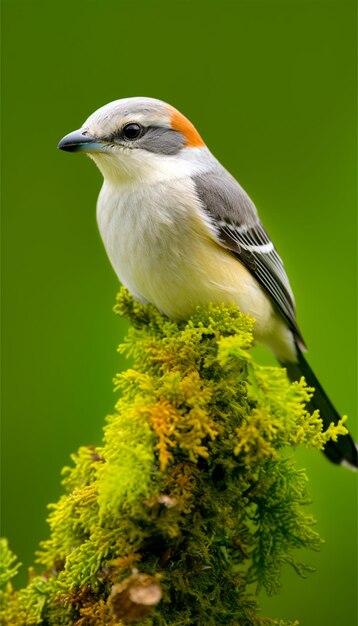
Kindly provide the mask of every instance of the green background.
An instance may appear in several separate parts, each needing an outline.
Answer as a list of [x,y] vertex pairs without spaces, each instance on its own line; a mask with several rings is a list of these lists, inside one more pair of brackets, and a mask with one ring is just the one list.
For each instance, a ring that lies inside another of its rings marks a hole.
[[[3,1],[3,283],[3,381],[2,413],[3,433],[3,532],[26,567],[31,563],[38,540],[46,536],[46,504],[59,498],[59,471],[79,445],[100,442],[104,417],[113,407],[112,376],[125,365],[115,350],[127,326],[111,312],[118,284],[101,244],[95,221],[95,203],[102,176],[85,156],[58,152],[55,145],[64,134],[79,127],[91,112],[114,98],[143,95],[161,98],[178,107],[193,121],[213,152],[240,181],[255,201],[266,226],[285,262],[297,299],[299,323],[310,349],[309,359],[338,408],[349,415],[351,432],[356,433],[356,265],[356,28],[355,3],[343,0],[199,2],[66,0],[47,2]],[[282,594],[272,599],[262,598],[265,615],[298,618],[304,626],[353,626],[356,622],[356,477],[350,472],[330,465],[320,454],[298,451],[298,462],[308,470],[314,512],[325,544],[320,553],[306,556],[318,571],[304,581],[288,570],[284,573]],[[273,362],[262,348],[257,358]]]

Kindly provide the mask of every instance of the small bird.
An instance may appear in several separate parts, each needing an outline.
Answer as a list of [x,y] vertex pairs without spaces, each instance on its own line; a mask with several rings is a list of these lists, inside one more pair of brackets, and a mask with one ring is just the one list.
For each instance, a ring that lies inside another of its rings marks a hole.
[[[108,256],[119,279],[139,302],[153,304],[163,313],[174,319],[188,319],[198,304],[213,303],[236,304],[243,313],[251,315],[256,321],[254,331],[255,339],[267,345],[286,369],[290,380],[298,380],[303,376],[315,392],[310,402],[310,410],[319,409],[325,428],[332,422],[337,423],[340,417],[303,355],[306,347],[296,321],[294,296],[282,261],[260,220],[255,205],[237,181],[214,157],[191,122],[172,106],[160,100],[144,97],[133,97],[114,101],[95,111],[80,129],[65,136],[57,146],[63,151],[83,152],[93,159],[103,175],[104,181],[97,203],[97,222]],[[357,447],[349,434],[326,444],[324,452],[333,463],[358,467]]]

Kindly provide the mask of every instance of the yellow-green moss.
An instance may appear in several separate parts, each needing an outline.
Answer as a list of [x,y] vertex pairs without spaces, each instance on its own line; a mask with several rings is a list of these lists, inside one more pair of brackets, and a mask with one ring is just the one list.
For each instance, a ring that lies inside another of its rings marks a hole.
[[[72,458],[72,466],[63,470],[64,495],[50,508],[50,537],[41,544],[37,557],[40,574],[33,574],[26,588],[16,592],[7,581],[16,571],[13,557],[7,553],[3,579],[7,584],[2,596],[2,623],[10,625],[101,626],[136,622],[145,626],[247,626],[271,624],[281,625],[289,623],[261,618],[255,592],[263,586],[269,593],[279,592],[281,566],[289,563],[303,576],[310,568],[296,561],[297,547],[318,549],[321,541],[312,527],[314,520],[301,508],[307,501],[305,472],[296,468],[289,452],[297,443],[320,449],[328,439],[346,432],[342,422],[323,433],[319,415],[306,413],[305,404],[311,395],[304,382],[289,384],[283,369],[257,366],[250,357],[253,321],[233,307],[214,306],[199,308],[188,322],[178,324],[159,314],[153,307],[138,305],[123,288],[117,299],[116,312],[133,322],[126,341],[119,349],[133,359],[133,368],[116,376],[115,385],[121,392],[114,414],[107,419],[102,446],[81,448]],[[143,585],[139,592],[163,596],[154,605],[125,609],[134,585]]]

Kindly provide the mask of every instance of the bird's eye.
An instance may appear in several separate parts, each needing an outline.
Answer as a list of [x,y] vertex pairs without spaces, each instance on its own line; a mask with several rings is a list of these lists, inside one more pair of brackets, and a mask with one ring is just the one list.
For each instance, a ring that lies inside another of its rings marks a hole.
[[143,128],[140,124],[134,123],[130,123],[123,127],[122,131],[125,138],[129,140],[133,140],[137,138],[141,135]]

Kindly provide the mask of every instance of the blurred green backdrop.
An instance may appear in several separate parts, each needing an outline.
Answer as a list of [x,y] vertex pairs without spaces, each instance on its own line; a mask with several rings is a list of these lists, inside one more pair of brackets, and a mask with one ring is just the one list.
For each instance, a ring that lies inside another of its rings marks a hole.
[[[350,429],[356,434],[356,163],[356,35],[355,2],[346,0],[238,0],[231,2],[68,0],[47,2],[3,0],[3,285],[3,387],[2,410],[3,436],[3,532],[26,567],[30,565],[38,541],[46,536],[46,504],[60,496],[59,471],[80,444],[99,443],[104,419],[114,404],[111,381],[114,373],[125,366],[115,349],[125,332],[125,324],[111,312],[118,285],[97,233],[94,209],[102,178],[88,158],[58,152],[55,145],[64,134],[79,127],[89,114],[103,104],[124,96],[145,95],[161,98],[179,107],[197,126],[211,149],[250,193],[285,262],[296,295],[300,325],[310,349],[309,359],[339,409],[351,416]],[[355,475],[328,464],[321,455],[298,452],[299,462],[307,468],[318,528],[326,543],[319,554],[306,556],[318,569],[307,581],[286,570],[281,595],[262,601],[266,615],[298,618],[304,626],[356,625],[356,503]],[[271,357],[260,348],[258,358],[271,363]],[[20,582],[25,582],[25,567]]]

